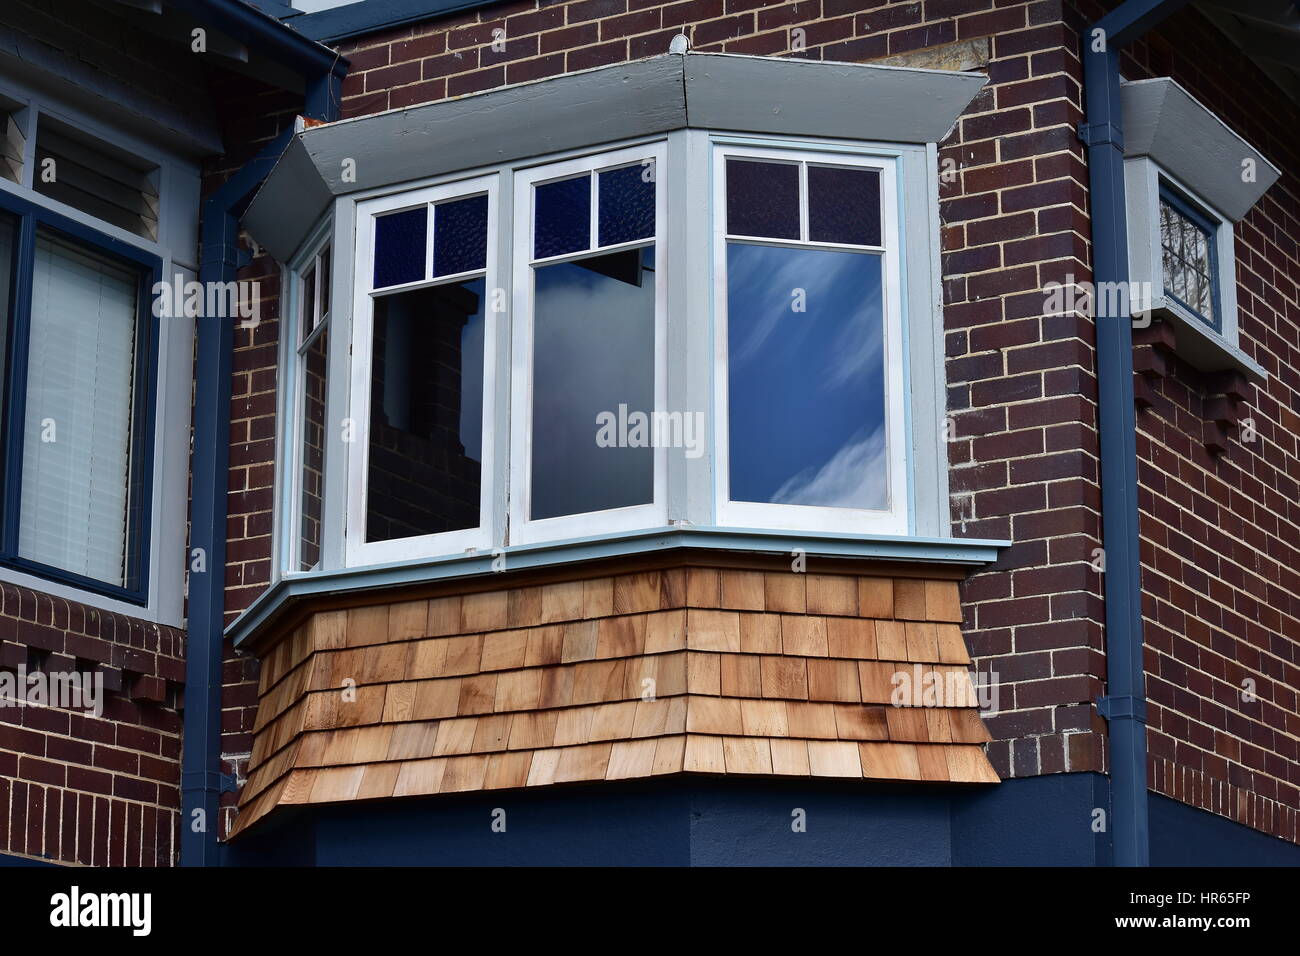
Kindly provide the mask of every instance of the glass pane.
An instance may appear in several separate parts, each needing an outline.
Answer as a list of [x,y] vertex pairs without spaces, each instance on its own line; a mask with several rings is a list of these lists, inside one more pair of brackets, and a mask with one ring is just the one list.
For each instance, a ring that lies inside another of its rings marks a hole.
[[303,397],[301,429],[301,493],[299,570],[312,570],[320,562],[322,538],[321,533],[326,390],[327,382],[328,328],[324,328],[303,354],[299,369]]
[[488,197],[485,195],[444,203],[435,207],[434,231],[434,276],[442,276],[486,269]]
[[301,278],[301,291],[302,301],[300,331],[300,340],[305,341],[315,327],[315,299],[316,271],[312,267]]
[[328,315],[330,310],[331,252],[330,247],[326,246],[320,254],[319,264],[320,276],[319,290],[320,306],[319,313],[322,318]]
[[728,250],[729,449],[731,500],[884,510],[888,505],[881,272],[880,256],[815,249],[790,249],[731,243]]
[[367,541],[378,541],[480,527],[485,280],[478,279],[376,298],[373,337],[367,504]]
[[19,553],[30,560],[120,586],[128,585],[127,544],[131,481],[139,274],[132,269],[83,249],[69,241],[40,232],[36,238],[23,451]]
[[426,206],[375,218],[374,287],[381,288],[424,279],[428,211]]
[[577,177],[537,186],[536,191],[534,258],[543,258],[585,250],[590,247],[591,179],[589,173]]
[[11,312],[12,273],[14,262],[14,243],[16,228],[14,220],[8,216],[0,215],[0,317],[4,318],[0,326],[0,370],[5,369],[5,356]]
[[604,440],[599,426],[603,418],[632,423],[634,414],[649,415],[654,411],[655,286],[653,248],[643,248],[536,268],[533,370],[532,459],[530,518],[539,519],[648,503],[653,500],[653,455],[651,447],[638,445],[635,428],[617,429],[614,442]]
[[1202,226],[1171,203],[1163,199],[1160,203],[1160,227],[1163,280],[1166,293],[1172,295],[1209,324],[1216,327],[1214,275],[1212,256],[1212,237]]
[[877,170],[843,167],[809,166],[808,171],[810,237],[811,241],[880,246],[880,225],[879,174]]
[[727,229],[730,234],[785,239],[800,239],[798,166],[793,164],[727,159]]
[[603,246],[644,239],[653,238],[655,229],[655,164],[650,163],[599,172],[599,244]]

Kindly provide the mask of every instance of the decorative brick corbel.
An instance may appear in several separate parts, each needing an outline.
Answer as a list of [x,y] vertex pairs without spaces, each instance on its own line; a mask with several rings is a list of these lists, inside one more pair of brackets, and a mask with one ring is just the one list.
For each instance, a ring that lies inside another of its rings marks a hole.
[[1241,373],[1234,369],[1204,374],[1202,381],[1205,394],[1204,407],[1203,442],[1212,456],[1224,453],[1228,447],[1229,430],[1237,427],[1248,393],[1249,384]]
[[1174,352],[1176,341],[1172,328],[1165,323],[1157,320],[1144,327],[1138,327],[1133,330],[1134,397],[1136,406],[1142,410],[1152,407],[1155,403],[1155,380],[1163,378],[1169,373],[1170,359]]

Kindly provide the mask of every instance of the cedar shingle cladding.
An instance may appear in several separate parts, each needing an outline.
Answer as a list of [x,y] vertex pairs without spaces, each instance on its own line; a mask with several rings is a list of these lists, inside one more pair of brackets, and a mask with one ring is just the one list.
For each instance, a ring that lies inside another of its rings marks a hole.
[[[695,772],[994,783],[998,780],[980,745],[989,739],[973,701],[956,582],[945,569],[925,578],[891,569],[892,577],[688,566],[315,612],[264,653],[254,746],[233,836],[279,805],[347,801]],[[949,706],[895,707],[889,703],[900,670],[964,691]]]

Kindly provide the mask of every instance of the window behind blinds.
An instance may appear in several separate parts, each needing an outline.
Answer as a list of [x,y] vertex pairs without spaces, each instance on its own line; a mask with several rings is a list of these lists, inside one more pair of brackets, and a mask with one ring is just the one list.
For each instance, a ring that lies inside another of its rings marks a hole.
[[36,239],[24,435],[19,550],[22,557],[108,583],[127,586],[128,527],[131,449],[135,409],[133,400],[139,275],[115,262],[89,253],[67,240],[42,232]]

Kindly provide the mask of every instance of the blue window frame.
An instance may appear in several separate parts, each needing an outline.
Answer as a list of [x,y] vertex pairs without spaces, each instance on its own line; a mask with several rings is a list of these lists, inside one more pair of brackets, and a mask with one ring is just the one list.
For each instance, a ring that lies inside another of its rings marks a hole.
[[1222,314],[1218,260],[1217,233],[1221,225],[1207,216],[1186,198],[1162,180],[1159,193],[1159,230],[1162,280],[1165,295],[1177,302],[1190,314],[1217,332],[1222,333]]
[[[152,290],[161,277],[161,261],[157,256],[10,193],[0,191],[0,219],[10,224],[9,242],[0,244],[0,255],[7,251],[9,260],[0,264],[11,281],[0,284],[5,308],[5,330],[3,350],[3,415],[0,419],[3,486],[0,495],[0,565],[134,604],[147,605],[157,373],[158,320],[150,306]],[[125,389],[131,417],[126,429],[121,574],[109,581],[43,560],[24,555],[20,540],[24,498],[24,459],[31,436],[28,409],[30,358],[38,254],[51,258],[54,247],[66,258],[82,257],[116,279],[119,290],[134,284],[134,326],[129,335],[131,369]]]

